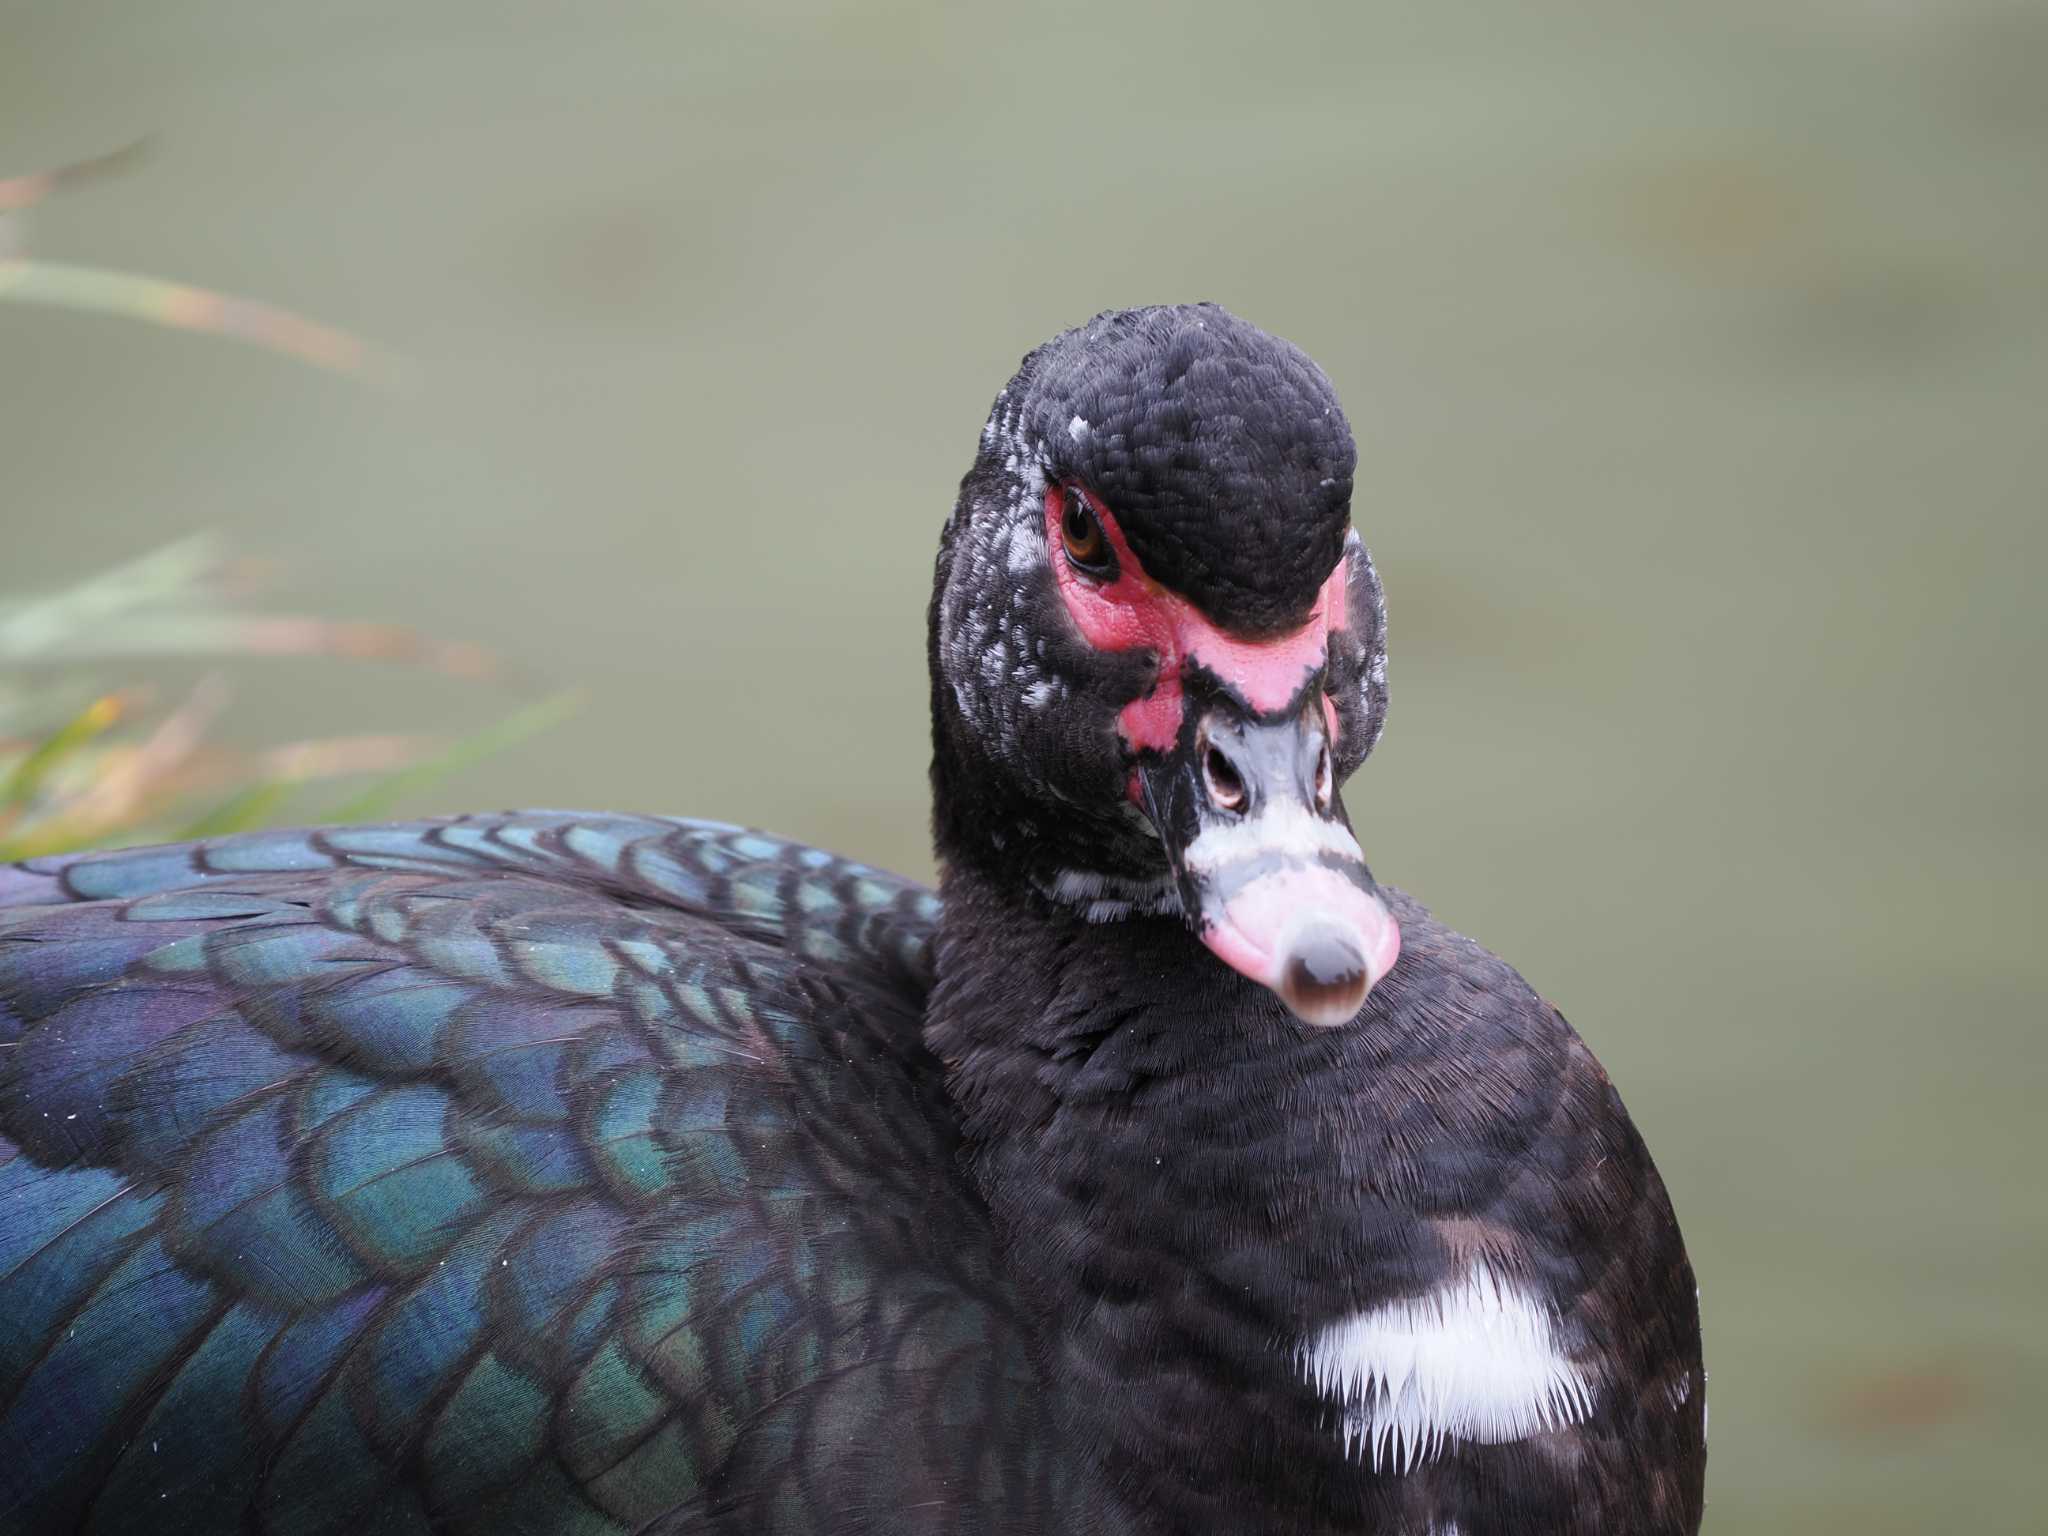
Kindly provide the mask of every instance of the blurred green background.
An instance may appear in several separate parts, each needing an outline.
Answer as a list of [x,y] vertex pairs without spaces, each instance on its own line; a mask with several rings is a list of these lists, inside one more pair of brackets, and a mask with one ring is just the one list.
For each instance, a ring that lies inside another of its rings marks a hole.
[[239,667],[226,735],[468,731],[557,686],[582,690],[577,718],[404,797],[402,811],[555,804],[715,814],[926,873],[924,609],[935,537],[991,396],[1035,341],[1108,305],[1210,297],[1305,345],[1338,383],[1362,446],[1356,512],[1390,593],[1394,703],[1385,743],[1346,795],[1376,868],[1519,965],[1601,1052],[1661,1160],[1700,1272],[1714,1403],[1709,1531],[2037,1533],[2048,1497],[2048,1208],[2044,1164],[2040,574],[2048,543],[2048,7],[2009,0],[976,7],[918,4],[0,4],[0,178],[151,140],[136,162],[13,217],[14,254],[175,278],[292,307],[404,358],[403,380],[320,371],[226,340],[0,298],[0,591],[60,585],[199,528],[285,568],[280,602],[299,611],[410,626],[497,653],[504,678],[460,686],[427,669],[301,658]]

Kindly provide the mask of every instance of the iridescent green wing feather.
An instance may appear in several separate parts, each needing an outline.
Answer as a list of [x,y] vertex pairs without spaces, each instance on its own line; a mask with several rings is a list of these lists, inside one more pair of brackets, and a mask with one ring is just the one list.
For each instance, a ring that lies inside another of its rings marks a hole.
[[484,1531],[787,1530],[978,1528],[990,1505],[1038,1503],[1036,1398],[1007,1301],[989,1275],[985,1216],[956,1171],[951,1114],[918,1031],[936,909],[929,893],[882,873],[733,827],[611,817],[527,814],[327,832],[269,834],[0,869],[0,1531]]

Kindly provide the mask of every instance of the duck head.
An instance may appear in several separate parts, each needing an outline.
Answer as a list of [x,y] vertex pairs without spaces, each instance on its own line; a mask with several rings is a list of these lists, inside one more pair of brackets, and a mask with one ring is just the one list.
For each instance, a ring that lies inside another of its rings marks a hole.
[[1400,939],[1353,833],[1340,788],[1377,740],[1386,707],[1383,596],[1367,550],[1349,524],[1355,445],[1329,380],[1300,350],[1212,305],[1107,312],[1035,349],[994,403],[941,545],[931,618],[936,826],[940,857],[1030,885],[1091,922],[1179,917],[1220,961],[1274,991],[1304,1022],[1346,1023],[1396,958]]

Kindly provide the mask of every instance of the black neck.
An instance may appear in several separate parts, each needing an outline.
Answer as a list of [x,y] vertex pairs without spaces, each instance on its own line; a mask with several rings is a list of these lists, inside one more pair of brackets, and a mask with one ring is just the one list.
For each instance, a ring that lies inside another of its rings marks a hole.
[[970,865],[948,863],[938,965],[926,1031],[961,1109],[973,1171],[1005,1234],[1012,1270],[1035,1317],[1073,1443],[1093,1449],[1142,1530],[1341,1529],[1360,1482],[1342,1457],[1330,1413],[1301,1380],[1291,1350],[1309,1327],[1349,1310],[1359,1281],[1402,1284],[1401,1268],[1435,1263],[1407,1233],[1394,1233],[1364,1161],[1385,1144],[1371,1127],[1373,1055],[1384,1057],[1385,1032],[1365,1020],[1348,1030],[1313,1030],[1207,953],[1178,919],[1137,918],[1097,926]]

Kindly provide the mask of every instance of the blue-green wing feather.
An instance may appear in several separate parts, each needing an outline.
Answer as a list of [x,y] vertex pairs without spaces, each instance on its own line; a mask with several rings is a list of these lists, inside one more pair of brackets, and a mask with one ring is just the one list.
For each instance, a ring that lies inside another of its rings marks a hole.
[[1007,1301],[991,1277],[985,1220],[955,1167],[951,1119],[918,1030],[937,906],[919,887],[816,851],[718,824],[532,813],[370,828],[261,835],[0,868],[0,1531],[517,1531],[996,1529],[995,1505],[1017,1508],[1038,1410]]

